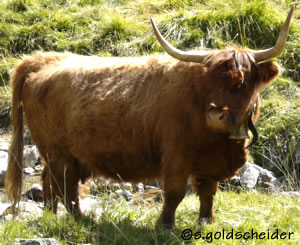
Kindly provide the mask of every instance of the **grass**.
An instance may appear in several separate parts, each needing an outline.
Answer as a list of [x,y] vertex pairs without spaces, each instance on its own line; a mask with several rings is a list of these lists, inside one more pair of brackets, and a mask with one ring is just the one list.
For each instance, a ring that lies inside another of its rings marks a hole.
[[[18,217],[18,220],[6,221],[0,225],[0,244],[10,244],[16,238],[33,238],[54,237],[63,244],[82,244],[86,243],[97,244],[181,244],[185,242],[181,236],[184,229],[191,229],[194,233],[199,232],[206,237],[206,243],[219,244],[297,244],[300,238],[300,198],[290,198],[280,195],[268,195],[254,192],[246,193],[223,192],[219,191],[216,196],[214,208],[217,221],[211,225],[207,225],[201,228],[196,222],[199,210],[199,201],[195,195],[186,196],[176,212],[176,228],[171,231],[166,231],[157,226],[156,222],[161,212],[162,203],[153,204],[145,203],[134,204],[123,200],[116,201],[108,193],[100,198],[103,211],[101,218],[92,213],[86,218],[75,219],[71,216],[56,216],[49,212],[44,212],[43,216],[36,218],[26,218]],[[289,239],[276,240],[268,239],[256,239],[252,240],[240,239],[217,239],[224,229],[225,234],[232,232],[252,232],[264,232],[272,234],[277,228],[281,232],[293,232]],[[197,236],[193,239],[187,243],[203,244],[203,239],[197,240]]]

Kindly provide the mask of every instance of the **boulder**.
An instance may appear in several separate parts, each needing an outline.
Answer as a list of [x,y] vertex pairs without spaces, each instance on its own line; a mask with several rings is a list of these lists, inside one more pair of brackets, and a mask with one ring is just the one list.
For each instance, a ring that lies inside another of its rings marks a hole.
[[118,190],[114,193],[114,197],[116,198],[120,197],[120,196],[125,198],[126,201],[130,201],[132,198],[132,192],[127,190]]
[[4,187],[5,183],[5,178],[8,162],[8,153],[4,151],[0,151],[0,187]]
[[285,192],[282,192],[282,196],[283,195],[290,197],[300,197],[300,192],[294,191],[289,191]]
[[143,193],[144,191],[144,184],[143,183],[139,183],[135,185],[135,191],[138,192]]
[[16,245],[58,245],[60,244],[56,239],[52,238],[43,238],[39,239],[16,239],[15,242]]
[[40,164],[40,155],[38,150],[36,146],[34,145],[25,145],[24,148],[23,157],[25,166],[29,166],[28,167],[34,168],[35,166]]
[[34,184],[23,196],[29,200],[31,200],[37,202],[42,202],[43,200],[43,194],[41,185],[37,184]]
[[247,162],[240,170],[238,174],[234,176],[230,179],[220,184],[221,189],[228,190],[234,190],[239,191],[244,188],[249,190],[254,189],[258,189],[266,190],[269,192],[277,191],[281,186],[280,181],[276,178],[272,172],[257,165]]
[[101,216],[103,212],[102,205],[102,201],[92,196],[88,196],[88,197],[79,200],[80,202],[80,207],[82,211],[85,215],[87,215],[91,212],[98,217],[100,217]]
[[247,189],[254,189],[257,183],[260,172],[259,171],[256,167],[253,166],[254,164],[247,162],[240,170],[240,171],[238,174],[240,178],[240,182],[241,186],[246,188]]

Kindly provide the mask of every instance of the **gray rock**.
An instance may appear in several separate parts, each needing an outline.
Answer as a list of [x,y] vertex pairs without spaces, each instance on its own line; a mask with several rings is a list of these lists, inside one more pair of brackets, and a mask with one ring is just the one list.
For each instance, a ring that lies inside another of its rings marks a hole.
[[229,180],[229,184],[235,186],[240,186],[241,184],[241,180],[240,176],[234,175],[236,176],[234,176]]
[[109,193],[114,192],[121,189],[121,185],[118,183],[112,183],[110,180],[100,177],[92,181],[91,182],[91,187],[90,192],[92,195],[96,195],[100,193]]
[[258,180],[259,175],[259,171],[254,165],[254,164],[247,162],[241,169],[239,173],[241,186],[247,188],[247,189],[251,189],[255,188],[256,185]]
[[133,189],[132,184],[128,182],[125,182],[121,184],[121,188],[124,190],[132,191]]
[[290,197],[300,197],[300,192],[293,191],[289,191],[287,192],[282,192],[282,194]]
[[40,156],[39,151],[38,151],[36,146],[34,145],[25,145],[24,148],[23,157],[25,165],[24,166],[32,167],[32,168],[40,162]]
[[16,239],[16,243],[14,244],[19,245],[58,245],[60,244],[56,239],[52,238],[42,238],[40,239]]
[[97,216],[100,217],[103,212],[102,205],[102,201],[97,199],[92,196],[89,196],[83,199],[80,199],[80,207],[82,211],[85,215],[87,215],[91,212]]
[[284,175],[277,178],[277,179],[280,183],[284,183],[287,179]]
[[151,186],[155,187],[160,188],[160,182],[157,180],[153,180],[155,181],[148,182],[144,185],[147,186]]
[[276,179],[271,171],[264,169],[261,171],[260,172],[260,178],[262,182],[266,182],[271,183],[273,180],[273,183]]
[[130,191],[124,190],[117,190],[115,193],[115,197],[121,196],[125,198],[126,201],[130,201],[132,198],[132,193]]
[[0,217],[2,217],[8,214],[9,213],[8,209],[11,207],[11,203],[5,202],[0,202]]
[[35,185],[32,185],[31,189],[27,191],[24,195],[27,199],[37,202],[42,202],[43,200],[43,194],[41,185],[37,184],[33,184]]
[[144,191],[144,184],[143,183],[139,183],[135,185],[135,191],[138,192],[143,193]]
[[31,167],[26,167],[28,168],[24,168],[24,170],[23,170],[25,174],[26,174],[30,175],[34,173],[36,171]]
[[155,186],[149,185],[145,185],[144,188],[145,191],[152,190],[158,190],[159,188]]
[[0,187],[3,187],[5,184],[5,177],[8,164],[8,153],[4,151],[0,151]]
[[8,139],[6,140],[1,139],[0,146],[0,151],[3,151],[8,152],[9,144],[9,140]]
[[[30,200],[28,201],[20,201],[18,205],[18,219],[22,219],[22,220],[27,217],[31,218],[34,217],[38,217],[42,216],[43,212],[43,205],[40,205]],[[12,213],[13,215],[12,203],[8,202],[2,202],[0,206],[0,217],[3,218],[4,218],[4,220],[12,219],[13,218]]]

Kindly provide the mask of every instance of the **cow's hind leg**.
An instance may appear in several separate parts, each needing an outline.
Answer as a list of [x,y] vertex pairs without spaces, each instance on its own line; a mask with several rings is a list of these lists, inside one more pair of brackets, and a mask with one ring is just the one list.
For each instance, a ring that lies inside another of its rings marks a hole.
[[79,176],[79,171],[78,162],[74,159],[70,157],[62,157],[58,160],[53,160],[49,161],[45,168],[42,176],[43,184],[43,189],[45,204],[46,207],[51,207],[54,213],[58,212],[57,211],[57,205],[58,199],[62,201],[69,212],[75,215],[81,216],[81,213],[79,205],[78,188]]
[[218,182],[209,180],[199,179],[195,178],[193,181],[194,186],[196,189],[199,196],[200,202],[200,207],[199,224],[207,223],[211,223],[214,221],[213,208],[213,200],[217,190]]
[[49,174],[49,170],[48,166],[45,166],[42,175],[42,181],[43,191],[44,205],[46,209],[52,210],[55,215],[57,213],[57,209],[58,201],[57,196],[53,194],[50,176]]

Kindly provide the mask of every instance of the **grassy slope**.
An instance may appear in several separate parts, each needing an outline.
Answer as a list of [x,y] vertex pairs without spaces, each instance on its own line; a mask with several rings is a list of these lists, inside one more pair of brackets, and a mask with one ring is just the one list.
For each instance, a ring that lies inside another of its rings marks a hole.
[[[242,0],[221,1],[217,0],[139,0],[135,1],[123,0],[110,1],[106,0],[14,0],[16,1],[0,1],[0,106],[9,105],[10,92],[6,86],[10,72],[21,55],[37,50],[69,51],[87,55],[92,54],[107,56],[131,56],[147,54],[161,50],[153,35],[149,22],[150,15],[155,18],[161,31],[173,45],[182,49],[189,49],[197,47],[223,48],[229,45],[237,45],[253,48],[266,48],[273,45],[292,1]],[[124,203],[105,206],[105,217],[95,224],[88,221],[82,225],[67,218],[57,219],[51,215],[47,215],[40,219],[29,222],[6,222],[0,225],[0,244],[4,243],[15,237],[54,236],[61,240],[77,243],[103,241],[107,243],[129,244],[156,243],[181,243],[180,232],[186,227],[200,229],[195,224],[198,207],[195,197],[187,197],[177,212],[177,230],[172,233],[166,233],[154,227],[161,208],[160,205],[149,207],[142,205],[131,207]],[[256,148],[252,149],[252,154],[257,161],[266,163],[266,159],[275,154],[275,158],[267,161],[278,161],[291,164],[289,153],[300,139],[300,92],[299,87],[300,41],[299,10],[296,15],[298,22],[294,20],[286,52],[277,60],[283,66],[283,75],[271,86],[263,92],[262,113],[258,127],[262,136]],[[295,199],[255,194],[218,193],[215,208],[217,215],[216,224],[206,227],[204,232],[219,231],[223,228],[241,231],[257,230],[264,231],[275,228],[285,231],[300,231],[299,198]],[[286,153],[282,150],[287,145]],[[233,243],[229,239],[228,244]],[[238,240],[233,244],[239,244]],[[213,244],[224,244],[223,242]]]
[[[18,237],[26,238],[41,237],[54,237],[58,240],[67,244],[80,244],[84,243],[99,244],[182,244],[183,240],[180,235],[184,229],[188,228],[195,232],[199,231],[206,236],[209,243],[213,239],[213,244],[296,244],[300,239],[300,198],[289,198],[282,196],[272,196],[264,194],[254,193],[248,193],[218,192],[216,196],[214,208],[216,215],[216,222],[212,225],[207,225],[202,229],[196,224],[199,208],[199,202],[195,195],[187,196],[178,208],[176,216],[176,228],[172,231],[164,231],[155,225],[160,213],[162,204],[147,204],[129,205],[125,200],[117,201],[107,194],[100,199],[104,202],[101,206],[104,211],[100,219],[93,221],[90,219],[81,219],[76,221],[71,217],[63,216],[59,218],[50,213],[46,213],[40,218],[27,218],[26,221],[7,221],[0,225],[0,244],[11,244],[11,239]],[[251,232],[252,228],[255,232],[273,232],[276,228],[281,232],[294,232],[290,240],[274,240],[268,239],[261,240],[219,239],[210,238],[210,233],[222,232],[222,228],[228,233],[233,229],[234,232]],[[202,244],[202,239],[198,240],[194,239],[195,243]]]

